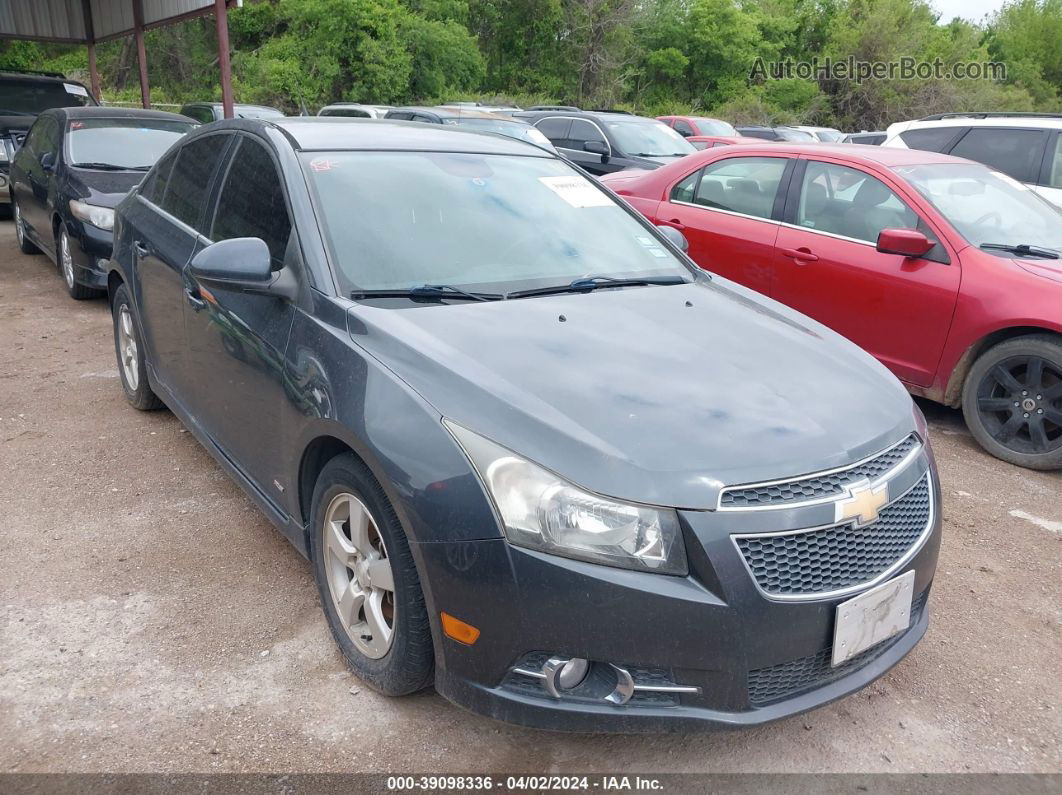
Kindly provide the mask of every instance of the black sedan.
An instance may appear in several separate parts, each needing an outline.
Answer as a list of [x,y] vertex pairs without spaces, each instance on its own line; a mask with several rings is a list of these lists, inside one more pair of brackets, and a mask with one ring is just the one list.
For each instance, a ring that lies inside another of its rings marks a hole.
[[77,300],[99,295],[106,286],[107,264],[111,255],[114,206],[137,184],[156,161],[174,142],[198,124],[194,120],[174,114],[147,110],[101,107],[74,107],[50,109],[38,116],[11,165],[11,196],[17,240],[23,254],[45,253],[56,262],[70,295]]
[[220,121],[193,132],[171,150],[116,210],[114,260],[108,283],[121,385],[134,408],[169,407],[301,552],[310,558],[328,625],[347,662],[368,685],[394,696],[430,685],[455,702],[503,720],[586,732],[754,725],[806,710],[862,687],[896,664],[925,633],[940,532],[939,488],[924,421],[902,385],[872,358],[828,329],[750,290],[700,271],[681,251],[679,232],[660,230],[558,156],[515,139],[407,122],[314,119]]

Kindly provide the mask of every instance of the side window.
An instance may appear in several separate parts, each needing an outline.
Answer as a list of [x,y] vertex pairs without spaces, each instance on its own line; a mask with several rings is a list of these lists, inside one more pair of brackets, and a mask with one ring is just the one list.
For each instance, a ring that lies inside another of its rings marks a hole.
[[676,119],[674,122],[673,127],[678,133],[684,137],[688,137],[694,135],[694,131],[691,125],[684,120]]
[[899,136],[909,148],[937,152],[943,152],[959,132],[960,128],[953,126],[949,127],[933,127],[910,130],[900,133]]
[[45,120],[47,123],[43,131],[41,142],[37,150],[38,156],[50,152],[53,156],[57,155],[61,139],[61,131],[57,122],[52,117]]
[[157,205],[161,205],[179,149],[164,158],[139,188],[139,195]]
[[1049,147],[1048,156],[1047,186],[1062,189],[1062,134],[1056,134],[1055,137],[1054,147]]
[[888,228],[920,229],[932,238],[928,228],[921,225],[918,215],[884,183],[865,172],[839,165],[809,160],[806,168],[797,210],[796,224],[805,228],[839,235],[875,244],[880,230]]
[[249,138],[243,137],[234,155],[219,197],[210,236],[214,242],[239,237],[255,237],[264,240],[269,248],[273,261],[273,269],[278,270],[283,267],[291,229],[291,223],[280,178],[273,160],[265,146]]
[[22,148],[35,156],[41,151],[41,142],[46,136],[46,129],[50,120],[49,118],[45,117],[37,120],[31,127],[24,141]]
[[694,198],[702,173],[700,170],[689,175],[674,186],[669,197],[671,201],[678,201],[686,203],[693,203]]
[[585,120],[580,119],[572,121],[571,127],[567,139],[567,147],[572,149],[581,150],[584,148],[584,144],[589,141],[595,141],[603,143],[607,143],[605,138],[601,131],[593,124]]
[[1032,182],[1042,160],[1044,134],[1042,130],[1029,129],[971,128],[950,151],[950,155],[966,158],[992,167],[1021,182]]
[[227,135],[212,134],[198,138],[181,148],[171,173],[168,186],[160,207],[189,226],[196,228],[205,202],[210,180],[231,137]]
[[718,161],[707,166],[700,172],[700,179],[693,185],[686,184],[691,178],[684,180],[672,191],[672,200],[676,199],[676,192],[692,190],[692,199],[677,199],[711,208],[721,209],[765,219],[770,218],[780,182],[788,162],[788,158],[774,157],[736,157]]
[[410,120],[412,114],[405,112],[393,112],[387,114],[386,118],[396,120]]
[[572,123],[570,119],[562,118],[546,118],[537,122],[535,125],[555,146],[563,145],[568,137],[569,132]]
[[182,114],[201,122],[208,123],[214,121],[212,113],[209,108],[200,106],[193,106],[182,109]]

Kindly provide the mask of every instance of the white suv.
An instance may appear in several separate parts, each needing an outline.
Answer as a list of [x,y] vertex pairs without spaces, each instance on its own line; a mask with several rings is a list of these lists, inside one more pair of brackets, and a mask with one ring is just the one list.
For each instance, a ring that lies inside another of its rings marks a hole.
[[944,153],[983,163],[1025,184],[1049,201],[1062,208],[1062,114],[1006,113],[953,113],[928,116],[918,120],[889,125],[884,146],[912,148]]

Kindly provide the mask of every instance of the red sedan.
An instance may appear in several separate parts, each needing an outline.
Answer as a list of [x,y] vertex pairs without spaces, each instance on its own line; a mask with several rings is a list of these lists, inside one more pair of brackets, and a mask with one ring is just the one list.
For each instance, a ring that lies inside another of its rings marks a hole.
[[740,144],[758,144],[763,143],[761,139],[737,135],[730,136],[724,135],[697,135],[693,136],[689,136],[686,140],[700,150],[721,146]]
[[1062,213],[1019,183],[980,164],[924,151],[840,145],[782,143],[718,147],[696,153],[652,172],[618,172],[601,180],[655,223],[680,229],[689,241],[689,254],[700,266],[774,298],[822,322],[872,353],[915,393],[963,410],[972,434],[990,453],[1010,462],[1037,469],[1062,469]]

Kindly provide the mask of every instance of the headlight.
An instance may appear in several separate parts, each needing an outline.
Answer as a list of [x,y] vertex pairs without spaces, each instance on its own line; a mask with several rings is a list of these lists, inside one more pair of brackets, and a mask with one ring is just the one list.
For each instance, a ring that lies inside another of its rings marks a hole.
[[76,200],[71,200],[69,206],[73,215],[80,220],[104,230],[112,230],[114,222],[114,209],[90,204]]
[[672,510],[621,502],[590,493],[500,446],[454,423],[446,421],[446,425],[466,452],[486,485],[502,520],[506,537],[511,544],[563,556],[618,567],[684,576],[688,570],[677,514]]

